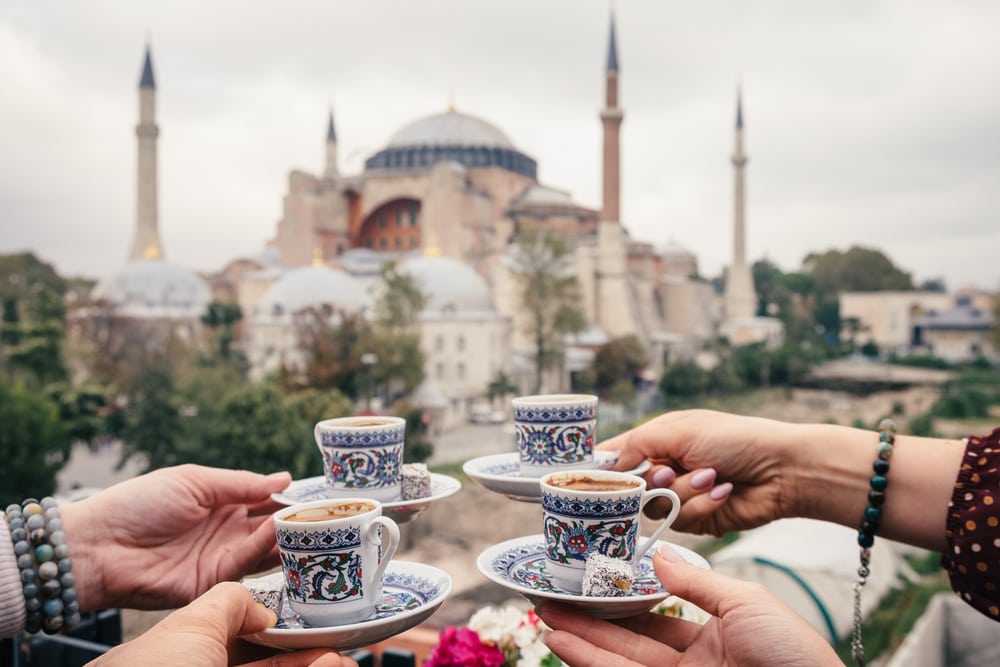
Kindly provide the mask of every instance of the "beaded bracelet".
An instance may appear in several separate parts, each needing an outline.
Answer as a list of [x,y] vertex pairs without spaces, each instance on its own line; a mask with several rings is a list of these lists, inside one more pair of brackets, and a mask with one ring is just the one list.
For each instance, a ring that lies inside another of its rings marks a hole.
[[72,629],[79,623],[80,617],[72,565],[56,501],[49,496],[39,501],[31,497],[19,505],[13,504],[5,508],[25,597],[26,619],[25,630],[30,633],[44,632],[52,634],[63,628]]
[[884,419],[878,424],[879,440],[876,459],[873,464],[874,473],[869,480],[868,504],[865,509],[858,535],[858,543],[860,547],[860,565],[857,571],[859,578],[854,587],[853,635],[851,644],[853,657],[858,667],[864,667],[865,661],[862,633],[861,593],[870,573],[870,550],[874,543],[874,536],[879,527],[888,484],[889,459],[891,458],[895,441],[896,425],[892,419]]

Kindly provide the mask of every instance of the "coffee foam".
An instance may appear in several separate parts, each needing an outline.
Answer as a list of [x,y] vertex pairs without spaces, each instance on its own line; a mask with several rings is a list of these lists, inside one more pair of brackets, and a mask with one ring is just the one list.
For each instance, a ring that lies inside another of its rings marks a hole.
[[369,512],[375,509],[375,505],[367,502],[340,502],[335,504],[304,508],[284,517],[283,520],[293,522],[315,522],[352,517]]

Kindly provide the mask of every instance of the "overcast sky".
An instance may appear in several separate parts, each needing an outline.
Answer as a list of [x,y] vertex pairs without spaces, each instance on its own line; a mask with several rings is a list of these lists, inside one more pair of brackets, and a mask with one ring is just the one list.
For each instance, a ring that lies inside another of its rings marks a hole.
[[[327,110],[335,108],[342,171],[353,173],[404,124],[446,109],[452,92],[459,110],[490,120],[538,162],[541,182],[570,191],[579,203],[600,207],[600,125],[609,12],[607,0],[402,0],[261,2],[184,0],[0,0],[0,252],[30,249],[65,273],[101,278],[125,264],[135,223],[137,88],[145,42],[151,42],[158,93],[160,232],[167,258],[198,271],[214,271],[234,257],[256,254],[274,234],[290,169],[321,170]],[[632,237],[660,244],[672,239],[694,251],[706,276],[718,275],[731,252],[733,127],[736,87],[742,80],[746,126],[748,259],[768,258],[785,270],[796,270],[806,253],[859,244],[879,248],[918,280],[942,276],[950,288],[970,283],[990,289],[1000,288],[1000,57],[995,45],[1000,3],[990,0],[841,0],[833,3],[792,0],[619,1],[617,6],[622,107],[622,218]]]

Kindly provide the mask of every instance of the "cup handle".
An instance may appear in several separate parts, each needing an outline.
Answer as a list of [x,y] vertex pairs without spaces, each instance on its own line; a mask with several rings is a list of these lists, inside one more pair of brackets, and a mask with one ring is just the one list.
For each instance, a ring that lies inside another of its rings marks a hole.
[[675,492],[669,489],[655,489],[644,492],[642,498],[640,506],[640,515],[648,502],[657,497],[668,497],[671,501],[671,510],[654,532],[636,551],[631,562],[633,567],[637,567],[643,556],[671,525],[676,519],[681,508],[681,500]]
[[[373,519],[367,529],[367,538],[373,540],[378,539],[378,529],[380,525],[383,530],[380,543],[382,550],[380,561],[372,577],[369,581],[374,582],[380,581],[387,566],[397,549],[400,539],[398,526],[391,518],[380,516]],[[385,538],[388,533],[388,540]]]

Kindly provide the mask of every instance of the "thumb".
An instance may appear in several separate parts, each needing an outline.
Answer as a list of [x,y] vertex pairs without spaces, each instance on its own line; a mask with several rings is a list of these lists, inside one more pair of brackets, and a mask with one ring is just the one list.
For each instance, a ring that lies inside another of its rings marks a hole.
[[683,557],[668,546],[664,545],[659,548],[653,558],[654,570],[665,590],[674,595],[690,602],[716,617],[721,617],[730,610],[747,602],[759,601],[762,595],[768,594],[762,586],[732,578],[686,562]]
[[201,622],[208,627],[215,627],[225,632],[225,641],[240,635],[255,633],[273,626],[277,620],[275,614],[261,605],[257,604],[250,592],[241,584],[234,582],[224,582],[216,585],[182,610],[188,621]]

